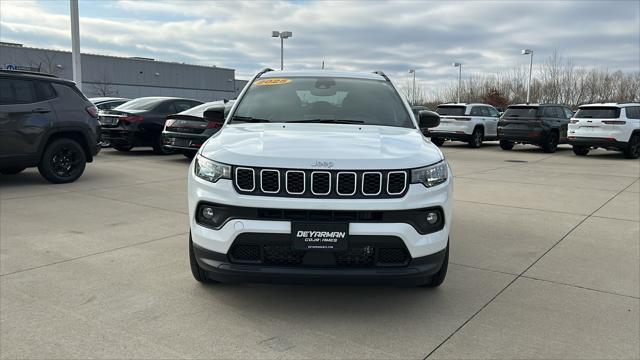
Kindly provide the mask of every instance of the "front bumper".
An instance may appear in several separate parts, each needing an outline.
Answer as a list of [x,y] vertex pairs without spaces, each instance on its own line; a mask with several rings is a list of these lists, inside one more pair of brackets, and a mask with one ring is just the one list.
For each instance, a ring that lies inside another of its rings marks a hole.
[[222,227],[214,229],[200,225],[196,221],[197,205],[203,202],[246,208],[339,211],[393,211],[413,209],[441,208],[444,214],[445,223],[439,231],[423,234],[417,231],[415,227],[406,222],[362,222],[355,220],[349,220],[349,236],[390,236],[400,238],[412,259],[438,253],[446,248],[451,225],[453,181],[451,176],[445,183],[429,188],[419,184],[410,185],[405,196],[399,198],[371,199],[333,199],[257,196],[237,194],[230,180],[220,180],[214,184],[193,176],[193,162],[189,168],[188,181],[188,200],[190,224],[193,243],[203,249],[223,254],[227,254],[236,238],[245,233],[274,234],[290,234],[292,222],[288,220],[270,220],[250,218],[237,218],[226,221]]
[[445,258],[445,249],[430,255],[412,259],[408,266],[402,267],[345,268],[310,266],[299,267],[285,266],[274,266],[255,264],[242,264],[232,263],[227,255],[206,249],[194,244],[194,254],[199,265],[207,272],[209,277],[217,281],[226,282],[283,282],[290,283],[301,282],[354,283],[369,283],[373,284],[388,283],[410,285],[420,285],[426,283],[432,275],[436,273],[441,267]]

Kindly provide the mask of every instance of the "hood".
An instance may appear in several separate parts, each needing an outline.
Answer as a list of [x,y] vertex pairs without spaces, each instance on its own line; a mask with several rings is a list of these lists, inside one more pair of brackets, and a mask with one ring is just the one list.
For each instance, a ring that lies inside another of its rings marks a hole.
[[404,169],[421,167],[441,161],[444,157],[439,149],[431,143],[416,129],[394,127],[333,124],[292,124],[275,123],[271,124],[242,124],[226,125],[206,142],[201,149],[202,155],[210,159],[227,164],[260,167],[308,169],[348,169],[357,170]]

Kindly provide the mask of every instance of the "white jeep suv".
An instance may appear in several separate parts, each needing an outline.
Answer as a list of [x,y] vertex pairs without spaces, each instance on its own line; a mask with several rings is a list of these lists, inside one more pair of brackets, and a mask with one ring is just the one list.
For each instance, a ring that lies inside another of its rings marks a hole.
[[266,69],[255,76],[244,89],[224,120],[224,108],[211,108],[203,115],[210,121],[224,122],[223,127],[202,146],[191,165],[188,174],[188,197],[191,234],[189,244],[190,262],[193,275],[200,282],[233,281],[260,282],[284,281],[379,282],[388,281],[412,285],[437,286],[444,280],[448,265],[449,233],[452,215],[452,178],[450,169],[441,151],[422,135],[421,128],[437,126],[440,117],[435,113],[423,110],[416,119],[389,79],[381,72],[369,74],[327,71],[280,72]]
[[500,116],[498,110],[491,105],[478,103],[453,103],[449,104],[442,104],[437,107],[436,112],[441,116],[441,121],[439,126],[428,131],[431,141],[436,145],[441,146],[445,140],[454,140],[468,142],[470,147],[479,148],[482,144],[483,140],[497,140],[497,124]]
[[568,128],[568,142],[573,146],[573,150],[576,155],[583,156],[587,155],[591,148],[601,148],[612,150],[622,151],[627,158],[636,159],[640,156],[640,103],[628,103],[624,104],[612,103],[582,105],[571,119]]

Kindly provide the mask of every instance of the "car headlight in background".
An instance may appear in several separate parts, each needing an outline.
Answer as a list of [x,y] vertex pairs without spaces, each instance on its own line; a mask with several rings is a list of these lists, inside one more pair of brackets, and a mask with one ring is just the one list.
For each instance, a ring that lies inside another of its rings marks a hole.
[[231,166],[224,164],[219,163],[208,159],[198,154],[195,159],[194,170],[196,176],[208,181],[212,182],[216,182],[220,179],[231,179]]
[[446,161],[441,162],[430,166],[411,170],[411,177],[412,183],[420,183],[427,187],[432,187],[442,183],[446,182],[448,175],[448,166]]

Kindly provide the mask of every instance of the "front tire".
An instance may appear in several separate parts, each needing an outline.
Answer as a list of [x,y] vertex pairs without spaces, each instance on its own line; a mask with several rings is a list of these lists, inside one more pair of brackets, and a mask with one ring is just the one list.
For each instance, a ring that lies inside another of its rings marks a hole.
[[435,137],[431,137],[431,142],[437,146],[440,147],[444,144],[445,140],[446,139]]
[[194,247],[192,240],[191,234],[190,232],[189,239],[189,254],[190,266],[192,274],[195,280],[201,283],[213,283],[218,282],[209,278],[206,271],[200,267],[195,256],[193,247]]
[[640,156],[640,134],[635,134],[631,136],[631,137],[626,148],[625,147],[624,154],[625,158],[630,159],[638,159]]
[[542,148],[543,152],[548,153],[555,153],[557,149],[559,138],[557,133],[553,132],[551,132],[547,137],[543,144],[542,143]]
[[82,146],[74,140],[66,138],[62,138],[52,141],[46,148],[38,166],[38,170],[43,177],[52,183],[58,184],[63,183],[69,183],[74,181],[80,177],[84,171],[86,164],[86,157]]
[[585,156],[589,153],[590,149],[589,147],[585,146],[579,146],[573,145],[573,151],[575,155],[580,156]]
[[506,140],[500,140],[500,147],[504,150],[512,150],[515,144],[513,142]]
[[471,139],[468,144],[472,148],[480,148],[482,145],[483,140],[484,136],[484,132],[482,128],[475,128],[471,136]]
[[18,174],[24,170],[26,169],[24,168],[12,167],[14,168],[4,168],[0,169],[0,174],[7,175],[14,175]]
[[427,287],[434,288],[440,286],[445,280],[448,268],[449,256],[449,244],[448,242],[445,252],[445,256],[441,267],[436,274],[431,277],[430,281],[423,285],[423,287]]

